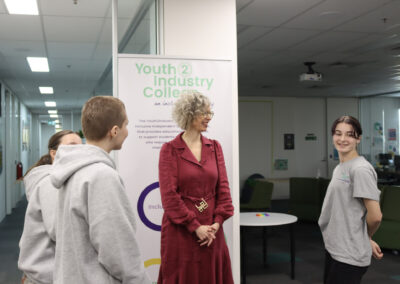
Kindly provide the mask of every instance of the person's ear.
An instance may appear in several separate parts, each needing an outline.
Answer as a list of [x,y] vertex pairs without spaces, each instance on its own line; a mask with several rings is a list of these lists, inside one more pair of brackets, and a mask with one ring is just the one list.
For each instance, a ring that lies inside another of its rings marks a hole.
[[111,137],[112,138],[113,138],[118,134],[119,128],[117,125],[114,125],[111,129],[109,133],[110,133]]
[[49,151],[50,158],[51,156],[52,161],[54,161],[56,154],[56,150],[52,149]]

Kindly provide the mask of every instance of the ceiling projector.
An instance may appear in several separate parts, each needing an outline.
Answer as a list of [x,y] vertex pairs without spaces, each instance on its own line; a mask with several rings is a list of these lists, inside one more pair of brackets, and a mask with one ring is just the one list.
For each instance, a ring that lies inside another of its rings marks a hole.
[[307,73],[300,74],[299,78],[300,82],[305,82],[309,81],[316,82],[322,81],[322,74],[313,70],[312,65],[316,64],[314,63],[316,62],[304,62],[304,66],[305,64],[308,68],[308,69]]

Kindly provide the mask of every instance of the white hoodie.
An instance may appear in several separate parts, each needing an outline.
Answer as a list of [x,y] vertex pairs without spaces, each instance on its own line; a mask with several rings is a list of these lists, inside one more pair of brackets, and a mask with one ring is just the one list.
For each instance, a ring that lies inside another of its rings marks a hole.
[[50,181],[49,175],[52,165],[43,165],[32,169],[24,179],[26,194],[28,200],[28,204],[25,216],[24,227],[22,235],[19,243],[20,249],[18,264],[18,268],[23,271],[28,278],[35,283],[46,284],[53,283],[53,275],[55,252],[55,211],[57,200],[57,189],[53,187]]
[[133,284],[150,283],[144,269],[135,235],[136,228],[134,214],[125,192],[122,180],[115,169],[115,165],[108,153],[98,147],[90,145],[75,145],[66,147],[60,146],[57,152],[50,177],[53,185],[59,189],[57,215],[57,226],[56,230],[57,240],[54,280],[54,284],[105,284],[126,283]]

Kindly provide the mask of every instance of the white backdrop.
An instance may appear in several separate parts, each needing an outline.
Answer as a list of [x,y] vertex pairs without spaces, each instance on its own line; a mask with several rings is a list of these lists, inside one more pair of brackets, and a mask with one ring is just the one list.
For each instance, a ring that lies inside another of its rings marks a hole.
[[[231,61],[225,60],[175,58],[158,56],[147,56],[118,54],[118,96],[125,103],[129,121],[129,135],[123,147],[118,156],[118,163],[119,171],[124,181],[129,198],[136,211],[137,227],[137,236],[145,266],[152,280],[157,281],[160,259],[160,228],[163,211],[158,183],[158,164],[159,152],[162,144],[173,139],[181,131],[173,121],[171,116],[173,103],[184,90],[197,90],[210,98],[215,115],[209,125],[209,129],[204,135],[209,138],[216,139],[221,143],[224,153],[229,181],[232,187],[233,164],[232,117],[233,92],[232,87],[232,70]],[[232,218],[223,224],[229,249],[232,257],[232,227]]]

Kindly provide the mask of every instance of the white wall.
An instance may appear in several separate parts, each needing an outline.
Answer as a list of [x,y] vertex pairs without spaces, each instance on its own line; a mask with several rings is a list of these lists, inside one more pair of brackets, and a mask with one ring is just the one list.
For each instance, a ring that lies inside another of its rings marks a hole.
[[39,119],[39,115],[37,114],[32,114],[31,117],[31,122],[32,126],[31,131],[31,146],[30,165],[27,167],[29,168],[37,161],[38,161],[40,157],[41,133],[41,125]]
[[[164,55],[196,57],[201,58],[232,59],[232,86],[234,91],[232,95],[234,103],[232,107],[233,111],[233,150],[231,154],[234,162],[232,176],[236,178],[239,174],[238,167],[238,153],[237,86],[237,59],[236,16],[236,0],[204,0],[200,1],[196,0],[169,0],[160,2],[163,4],[161,24],[160,53]],[[235,282],[240,283],[240,273],[239,214],[235,214],[232,219],[234,224],[232,233],[233,239],[233,251],[231,251],[232,266]],[[238,179],[234,178],[231,187],[233,203],[237,213],[239,206],[239,183]]]
[[40,153],[40,157],[48,153],[48,142],[50,138],[55,132],[55,127],[47,124],[48,123],[42,123],[40,124],[41,130],[41,134]]
[[[240,127],[245,127],[246,129],[239,128],[240,148],[240,155],[246,155],[248,158],[241,158],[240,165],[240,177],[241,185],[250,174],[260,173],[274,183],[273,199],[282,199],[289,198],[289,177],[314,177],[319,176],[326,177],[330,175],[328,171],[328,150],[331,146],[330,126],[334,119],[341,115],[348,114],[358,116],[358,100],[352,98],[346,99],[304,98],[286,97],[282,98],[272,97],[240,97],[239,101],[240,117]],[[284,150],[284,134],[294,134],[294,150]],[[288,170],[274,170],[274,163],[275,159],[286,159],[288,163]],[[316,140],[306,140],[307,133],[316,136]],[[269,165],[264,164],[267,160]]]
[[32,130],[32,117],[30,112],[26,107],[24,104],[20,103],[20,127],[21,131],[20,140],[21,142],[19,146],[20,146],[20,154],[21,152],[20,161],[22,162],[23,166],[23,172],[25,173],[30,166],[32,162],[31,161],[31,153],[32,149],[31,145],[32,135],[31,136]]
[[63,123],[62,128],[65,130],[71,130],[76,132],[82,129],[81,124],[81,113],[79,112],[71,112],[73,113],[64,114],[63,112],[62,117],[63,118],[62,121]]

